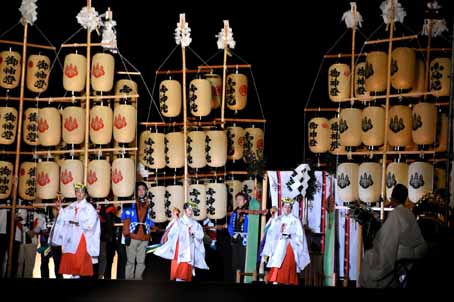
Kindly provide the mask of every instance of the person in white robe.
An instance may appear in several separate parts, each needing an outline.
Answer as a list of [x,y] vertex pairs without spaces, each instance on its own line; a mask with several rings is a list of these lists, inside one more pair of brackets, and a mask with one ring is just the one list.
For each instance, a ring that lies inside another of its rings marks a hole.
[[300,220],[292,214],[293,199],[287,198],[282,198],[282,214],[274,220],[267,232],[265,245],[261,254],[262,257],[268,257],[267,267],[271,269],[268,274],[267,281],[276,284],[285,284],[298,285],[298,278],[297,274],[302,271],[310,262],[310,257],[305,234]]
[[53,244],[62,246],[62,256],[59,271],[62,274],[72,275],[74,279],[83,276],[93,276],[93,264],[97,262],[100,246],[100,223],[97,211],[86,199],[87,193],[86,186],[77,182],[75,185],[76,201],[64,208],[61,208],[60,201],[56,202],[59,212],[56,222],[51,233],[51,240]]
[[366,251],[362,261],[359,279],[360,287],[373,288],[399,287],[402,281],[396,274],[396,261],[403,260],[421,259],[426,252],[427,246],[417,222],[412,212],[403,206],[408,196],[408,190],[404,185],[399,184],[394,187],[391,198],[391,204],[394,208],[387,218],[374,239],[372,248]]
[[193,207],[197,206],[190,201],[184,205],[184,215],[180,218],[178,209],[173,209],[173,218],[168,225],[161,241],[162,245],[155,250],[154,254],[168,260],[172,260],[171,267],[171,280],[182,281],[192,281],[192,276],[195,276],[195,268],[204,269],[209,269],[205,261],[205,250],[203,242],[204,233],[201,225],[192,218],[193,214]]

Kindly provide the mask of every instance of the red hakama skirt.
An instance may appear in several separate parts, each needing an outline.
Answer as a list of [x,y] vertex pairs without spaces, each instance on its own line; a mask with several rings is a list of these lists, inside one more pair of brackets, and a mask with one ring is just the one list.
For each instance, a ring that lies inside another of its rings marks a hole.
[[191,265],[187,262],[182,262],[178,263],[179,243],[179,241],[177,241],[176,246],[174,257],[172,261],[171,262],[171,274],[170,279],[173,280],[180,279],[186,281],[192,281],[192,265]]
[[293,285],[298,285],[298,279],[295,258],[293,250],[289,243],[286,250],[286,254],[284,258],[280,268],[273,267],[269,272],[268,277],[268,282],[276,282],[280,284]]
[[63,253],[62,256],[59,271],[60,274],[65,274],[83,276],[93,276],[93,269],[92,260],[91,256],[87,252],[86,240],[84,234],[82,234],[77,250],[75,254],[69,253]]

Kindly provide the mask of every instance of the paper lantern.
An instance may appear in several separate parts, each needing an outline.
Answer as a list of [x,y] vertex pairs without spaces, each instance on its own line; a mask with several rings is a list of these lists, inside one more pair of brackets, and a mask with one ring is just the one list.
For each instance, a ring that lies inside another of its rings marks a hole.
[[206,132],[206,142],[205,146],[206,154],[206,159],[208,166],[213,167],[221,167],[225,165],[227,160],[227,136],[225,130],[210,130]]
[[83,143],[85,134],[85,109],[77,106],[69,106],[64,109],[62,115],[62,137],[64,142],[68,144],[79,144]]
[[19,172],[19,176],[18,193],[20,198],[24,200],[29,201],[35,200],[36,186],[36,175],[37,163],[33,162],[22,162],[20,166]]
[[227,81],[226,86],[226,103],[227,107],[231,110],[242,110],[246,107],[247,103],[248,87],[248,81],[247,77],[243,74],[236,73],[234,74],[228,74],[226,81]]
[[50,66],[50,61],[49,57],[42,55],[30,55],[28,59],[27,68],[26,85],[28,90],[33,91],[31,92],[41,93],[47,90],[51,64]]
[[[121,79],[116,82],[115,89],[115,95],[120,95],[124,98],[129,98],[130,95],[137,95],[138,93],[137,83],[134,81],[127,79]],[[136,101],[138,97],[133,97],[135,98],[131,98],[132,101]]]
[[65,58],[64,62],[63,85],[65,90],[70,91],[79,92],[85,89],[86,71],[86,57],[82,55],[78,54],[68,54]]
[[437,110],[434,104],[423,102],[416,104],[413,108],[413,125],[412,138],[415,144],[420,145],[430,145],[434,143],[436,136],[437,114]]
[[412,113],[411,109],[407,106],[401,105],[392,106],[389,112],[388,137],[388,142],[390,146],[397,147],[403,147],[410,144],[412,142],[411,138],[412,124]]
[[106,53],[98,53],[93,56],[92,60],[91,75],[91,85],[93,90],[107,92],[111,90],[113,86],[115,63],[114,57],[110,54]]
[[394,188],[397,184],[401,184],[407,187],[408,183],[408,164],[404,163],[393,162],[393,163],[388,164],[386,172],[386,198],[391,201],[391,195]]
[[367,53],[366,66],[366,75],[365,86],[367,91],[376,93],[378,92],[382,92],[386,90],[387,76],[387,53],[380,51],[375,51]]
[[137,114],[136,110],[133,105],[125,104],[121,104],[116,106],[114,110],[113,130],[113,134],[114,140],[120,143],[131,143],[135,138],[136,131],[137,125]]
[[381,189],[382,179],[382,171],[381,164],[377,163],[369,162],[363,162],[358,169],[358,195],[360,200],[367,203],[372,203],[376,202],[380,200]]
[[225,183],[210,183],[206,185],[206,194],[207,208],[208,218],[213,219],[222,219],[226,217],[227,211],[227,188]]
[[228,197],[228,208],[232,210],[234,210],[238,205],[236,204],[236,200],[235,195],[243,191],[242,183],[241,181],[233,179],[228,179],[230,180],[225,181],[227,187]]
[[233,126],[227,128],[227,141],[228,145],[227,156],[229,160],[234,160],[232,161],[240,160],[243,156],[244,146],[244,129],[241,127]]
[[59,190],[59,167],[57,163],[53,161],[41,161],[43,162],[38,162],[36,172],[37,173],[36,180],[36,194],[38,198],[43,199],[55,199]]
[[430,90],[434,96],[439,97],[445,96],[449,96],[450,90],[450,65],[451,63],[449,58],[436,58],[431,61],[430,68]]
[[17,110],[13,107],[0,107],[0,145],[11,145],[15,141],[16,133],[17,126],[18,114]]
[[183,132],[171,132],[166,134],[165,142],[166,150],[166,161],[167,167],[175,169],[176,168],[182,168],[184,165],[184,151],[185,145]]
[[204,131],[190,131],[188,134],[187,143],[187,147],[188,165],[192,168],[202,168],[206,166],[207,162],[205,152],[205,148],[206,135]]
[[160,169],[165,168],[166,164],[165,145],[165,134],[156,132],[151,132],[150,129],[142,132],[140,136],[139,143],[139,154],[140,162],[148,168],[153,169]]
[[328,70],[328,92],[330,100],[334,102],[341,102],[345,101],[350,97],[351,79],[351,71],[349,65],[340,63],[337,63],[330,66]]
[[437,128],[437,134],[438,132],[437,143],[438,145],[436,149],[437,152],[447,152],[448,140],[449,122],[447,114],[443,113],[438,116],[439,118],[436,123],[440,126],[438,127]]
[[358,189],[358,172],[359,168],[358,164],[352,163],[343,163],[338,165],[337,169],[336,178],[336,193],[339,197],[341,201],[348,203],[356,200],[359,198]]
[[198,221],[202,221],[206,219],[207,215],[207,203],[206,186],[203,184],[192,184],[188,186],[188,192],[189,196],[188,199],[193,200],[191,201],[197,205],[198,206],[194,209],[193,207],[193,218]]
[[150,217],[154,223],[162,223],[167,221],[165,202],[166,188],[165,186],[155,185],[157,186],[150,186],[149,184],[149,195],[151,199],[150,208],[151,208]]
[[63,197],[68,198],[76,198],[75,194],[74,185],[76,183],[83,183],[83,164],[81,160],[75,159],[64,159],[62,163],[60,170],[60,191]]
[[14,165],[10,162],[1,160],[0,163],[0,199],[6,199],[10,197],[11,192],[14,169]]
[[205,116],[209,115],[211,110],[212,92],[211,84],[208,80],[204,79],[195,79],[190,82],[189,89],[189,106],[191,114],[198,117]]
[[363,109],[362,116],[361,129],[362,127],[361,140],[365,146],[379,146],[383,145],[384,141],[384,133],[385,127],[384,123],[385,115],[385,110],[381,107],[375,106],[371,106]]
[[434,183],[435,189],[446,189],[446,180],[447,174],[445,169],[437,168],[435,168],[434,171]]
[[118,158],[112,161],[112,191],[114,196],[121,197],[128,197],[134,195],[135,183],[135,164],[133,159],[129,158]]
[[346,146],[355,147],[361,145],[361,124],[362,112],[360,109],[352,108],[341,109],[339,120],[340,144]]
[[16,88],[19,84],[21,76],[20,77],[21,67],[21,56],[18,52],[12,51],[2,51],[0,54],[0,87],[7,89],[12,89]]
[[166,215],[168,221],[172,220],[172,209],[174,208],[178,208],[183,214],[184,196],[184,189],[182,185],[170,185],[166,187],[165,199]]
[[355,86],[354,90],[355,94],[355,97],[361,99],[367,99],[369,96],[369,92],[367,91],[365,83],[366,79],[366,62],[361,62],[356,65],[355,72]]
[[47,107],[38,109],[38,129],[39,141],[42,146],[55,146],[59,144],[61,139],[61,117],[60,113],[57,108],[51,107]]
[[408,174],[408,197],[411,202],[416,203],[420,200],[421,197],[428,193],[433,191],[433,166],[426,162],[414,162],[409,165]]
[[111,169],[110,165],[108,161],[104,159],[97,159],[89,162],[87,170],[87,185],[88,195],[93,198],[104,198],[108,196],[110,191],[111,185]]
[[325,118],[316,117],[318,118],[313,118],[309,121],[308,128],[308,134],[309,148],[311,152],[316,153],[323,153],[327,152],[330,148],[331,142],[330,136],[331,132],[329,125],[329,121]]
[[209,74],[204,74],[204,78],[208,80],[210,82],[212,90],[211,109],[216,109],[220,107],[221,106],[222,96],[222,80],[220,76],[216,74],[211,73]]
[[25,143],[32,146],[36,146],[39,145],[38,122],[38,108],[29,108],[24,111],[23,128],[23,138]]
[[246,163],[256,159],[260,160],[263,159],[264,141],[264,133],[262,129],[253,127],[251,128],[246,128],[244,132],[244,149],[243,158]]
[[89,132],[91,141],[95,144],[104,145],[110,143],[112,136],[112,128],[113,124],[112,119],[113,114],[112,110],[109,106],[97,105],[90,110],[90,130]]
[[181,85],[178,81],[174,80],[165,80],[160,83],[159,92],[159,98],[160,110],[163,116],[168,117],[174,117],[178,116],[181,112],[182,102],[182,89]]
[[[413,88],[410,92],[413,93],[422,93],[426,92],[425,81],[425,66],[424,62],[420,59],[416,59],[415,70],[415,76]],[[422,96],[420,95],[410,96],[412,97],[416,97],[418,98]]]
[[404,90],[413,88],[415,83],[416,67],[416,54],[414,48],[404,47],[397,47],[392,52],[391,80],[392,85],[395,89]]
[[335,117],[329,120],[330,134],[330,148],[329,150],[331,154],[337,154],[345,151],[345,147],[340,144],[339,118]]

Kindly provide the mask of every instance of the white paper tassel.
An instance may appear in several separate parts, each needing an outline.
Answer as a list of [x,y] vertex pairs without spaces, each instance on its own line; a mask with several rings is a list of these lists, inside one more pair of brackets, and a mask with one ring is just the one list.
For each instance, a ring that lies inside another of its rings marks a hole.
[[150,173],[145,167],[142,163],[139,162],[137,166],[137,170],[142,177],[143,178],[149,177]]
[[385,24],[387,24],[391,23],[391,1],[394,1],[394,22],[398,22],[403,23],[404,19],[406,15],[406,11],[404,9],[398,1],[399,0],[386,0],[381,3],[380,8],[382,11],[382,16]]
[[37,19],[37,13],[36,8],[37,10],[37,6],[36,4],[37,0],[22,0],[21,6],[20,6],[19,10],[21,13],[26,22],[32,25]]
[[177,23],[177,26],[175,30],[175,40],[177,45],[182,45],[180,46],[185,47],[189,46],[192,41],[192,39],[190,36],[191,30],[188,25],[188,23],[183,21],[184,19],[185,14],[180,14],[180,21],[181,22]]
[[[431,20],[432,22],[432,37],[436,37],[442,35],[444,31],[448,32],[449,31],[446,25],[446,23],[445,19],[436,19],[428,20],[430,19],[425,19],[421,34],[427,36],[429,35],[429,24]],[[437,1],[433,1],[433,2],[426,3],[429,10],[437,10],[441,9],[441,7],[438,3]]]
[[228,30],[227,35],[226,34],[224,28],[225,30],[225,27],[221,29],[221,30],[217,36],[216,34],[217,40],[217,45],[218,49],[224,49],[224,45],[227,44],[229,48],[234,49],[236,44],[235,40],[233,38],[233,32],[231,27],[229,27],[228,23],[229,22],[225,20],[224,23],[226,26]]
[[342,21],[345,21],[347,28],[360,27],[362,27],[361,21],[362,23],[363,19],[361,15],[357,10],[356,3],[357,2],[350,2],[351,8],[350,10],[345,12],[342,17]]
[[84,6],[76,17],[78,22],[84,28],[89,30],[90,32],[102,26],[102,22],[100,17],[98,16],[98,12],[92,7],[89,8]]
[[111,19],[107,19],[103,24],[102,39],[102,43],[105,44],[110,44],[108,45],[103,45],[103,48],[110,50],[113,53],[117,53],[117,41],[115,27],[117,22]]

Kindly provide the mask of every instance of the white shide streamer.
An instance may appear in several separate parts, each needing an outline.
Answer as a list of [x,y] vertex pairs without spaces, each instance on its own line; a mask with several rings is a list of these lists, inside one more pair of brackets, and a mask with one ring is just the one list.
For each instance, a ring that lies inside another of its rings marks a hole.
[[185,14],[180,14],[180,22],[177,23],[177,26],[175,30],[175,40],[177,45],[181,45],[183,47],[188,47],[192,41],[192,40],[191,36],[190,38],[191,30],[189,27],[187,22],[184,22],[184,18]]
[[23,18],[28,24],[33,25],[33,24],[37,19],[37,3],[36,5],[37,0],[22,0],[21,6],[20,6],[19,10],[21,13]]
[[[102,31],[102,40],[103,48],[109,50],[113,53],[117,53],[117,40],[115,28],[117,22],[110,18],[106,18],[106,20],[103,24]],[[110,14],[106,13],[106,17]]]
[[[425,19],[424,22],[421,34],[422,35],[428,36],[429,34],[429,26],[430,22],[432,22],[431,27],[432,25],[431,33],[432,31],[432,37],[434,37],[441,36],[445,31],[447,32],[449,31],[446,24],[446,20],[444,19]],[[433,2],[426,3],[429,10],[436,10],[434,11],[441,9],[441,5],[439,5],[437,1],[433,1]]]
[[84,28],[90,31],[90,32],[102,26],[102,22],[100,16],[99,18],[98,13],[93,7],[87,8],[89,7],[83,7],[79,13],[76,18],[77,18],[78,23]]
[[398,22],[403,23],[404,19],[406,15],[406,12],[398,0],[386,0],[381,3],[380,8],[382,12],[382,16],[385,24],[390,24],[392,16],[391,15],[391,1],[394,1],[394,22]]
[[[236,44],[236,43],[233,37],[233,33],[232,28],[228,25],[228,21],[224,20],[224,28],[222,28],[220,32],[216,35],[217,39],[217,45],[218,49],[224,49],[225,44],[226,46],[227,44],[229,48],[234,49]],[[227,35],[225,32],[225,27],[227,27]]]
[[351,9],[350,10],[345,12],[342,17],[342,21],[345,21],[347,28],[362,27],[361,21],[362,23],[363,19],[361,15],[357,10],[356,2],[350,2]]

